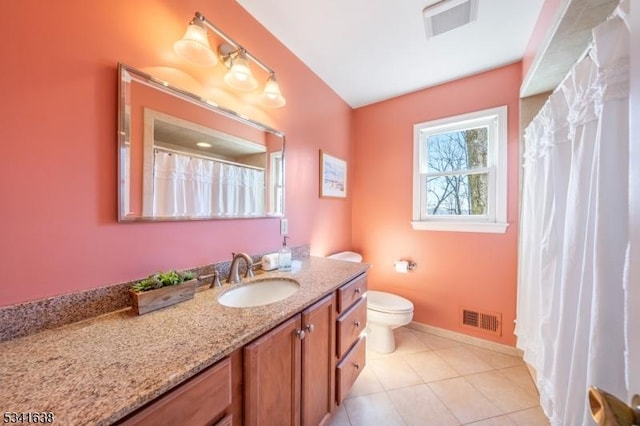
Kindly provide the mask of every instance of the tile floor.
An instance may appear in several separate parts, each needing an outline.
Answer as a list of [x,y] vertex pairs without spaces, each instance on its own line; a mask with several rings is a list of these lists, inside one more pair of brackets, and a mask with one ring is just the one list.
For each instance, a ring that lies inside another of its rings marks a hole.
[[454,425],[499,426],[514,425],[543,426],[550,425],[538,404],[538,394],[526,368],[521,359],[408,328],[404,327],[395,330],[397,349],[393,354],[384,355],[367,351],[367,364],[346,399],[333,416],[329,426],[391,426],[395,425],[444,426]]

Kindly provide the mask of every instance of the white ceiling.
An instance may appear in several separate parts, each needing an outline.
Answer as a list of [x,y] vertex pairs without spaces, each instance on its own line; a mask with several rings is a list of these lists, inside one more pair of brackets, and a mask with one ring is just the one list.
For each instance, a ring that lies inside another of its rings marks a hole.
[[522,58],[544,0],[479,0],[478,19],[470,24],[426,40],[422,10],[429,5],[436,4],[437,0],[235,0],[240,4],[351,106],[355,108],[515,62]]

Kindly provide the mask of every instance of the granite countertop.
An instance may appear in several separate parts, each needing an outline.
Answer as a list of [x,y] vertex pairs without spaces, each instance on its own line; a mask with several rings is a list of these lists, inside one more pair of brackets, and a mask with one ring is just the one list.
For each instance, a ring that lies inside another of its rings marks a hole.
[[194,299],[163,309],[139,316],[129,308],[58,328],[0,343],[0,407],[3,412],[54,412],[56,424],[104,425],[113,423],[256,338],[366,270],[369,265],[315,257],[302,258],[302,268],[296,272],[266,272],[256,275],[256,279],[271,277],[286,277],[296,279],[302,287],[295,294],[280,302],[254,308],[230,308],[217,303],[217,296],[232,287],[224,285],[222,289],[208,289],[197,292]]

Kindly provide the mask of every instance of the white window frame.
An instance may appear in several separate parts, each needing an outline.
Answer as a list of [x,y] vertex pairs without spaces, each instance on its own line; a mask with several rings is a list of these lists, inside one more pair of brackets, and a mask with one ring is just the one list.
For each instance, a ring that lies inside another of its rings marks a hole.
[[270,168],[269,191],[269,214],[279,216],[284,215],[284,180],[283,151],[277,151],[269,154]]
[[[507,128],[508,111],[506,105],[502,106],[421,123],[414,124],[413,204],[413,215],[411,224],[414,230],[452,231],[465,232],[496,233],[504,233],[509,224],[507,222]],[[426,201],[421,195],[427,193],[422,188],[426,183],[425,174],[421,173],[422,156],[427,154],[421,151],[421,140],[431,135],[468,129],[475,126],[479,127],[487,125],[489,129],[488,138],[487,168],[483,169],[488,175],[487,215],[480,216],[427,215],[425,207]]]

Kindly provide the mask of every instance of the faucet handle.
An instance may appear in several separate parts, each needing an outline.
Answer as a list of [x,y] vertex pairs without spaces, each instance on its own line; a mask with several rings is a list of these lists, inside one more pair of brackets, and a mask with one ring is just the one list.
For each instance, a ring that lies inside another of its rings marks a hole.
[[245,278],[253,278],[254,276],[254,267],[259,266],[259,264],[254,264],[252,263],[247,265],[247,269],[245,274]]
[[220,275],[218,270],[216,269],[214,269],[214,274],[213,272],[214,277],[212,281],[211,288],[221,288],[222,286],[220,279]]
[[212,284],[211,282],[210,288],[214,288],[215,287],[217,288],[222,287],[220,280],[220,275],[218,270],[216,268],[212,274],[202,275],[201,275],[197,277],[198,281],[203,281],[213,277]]

